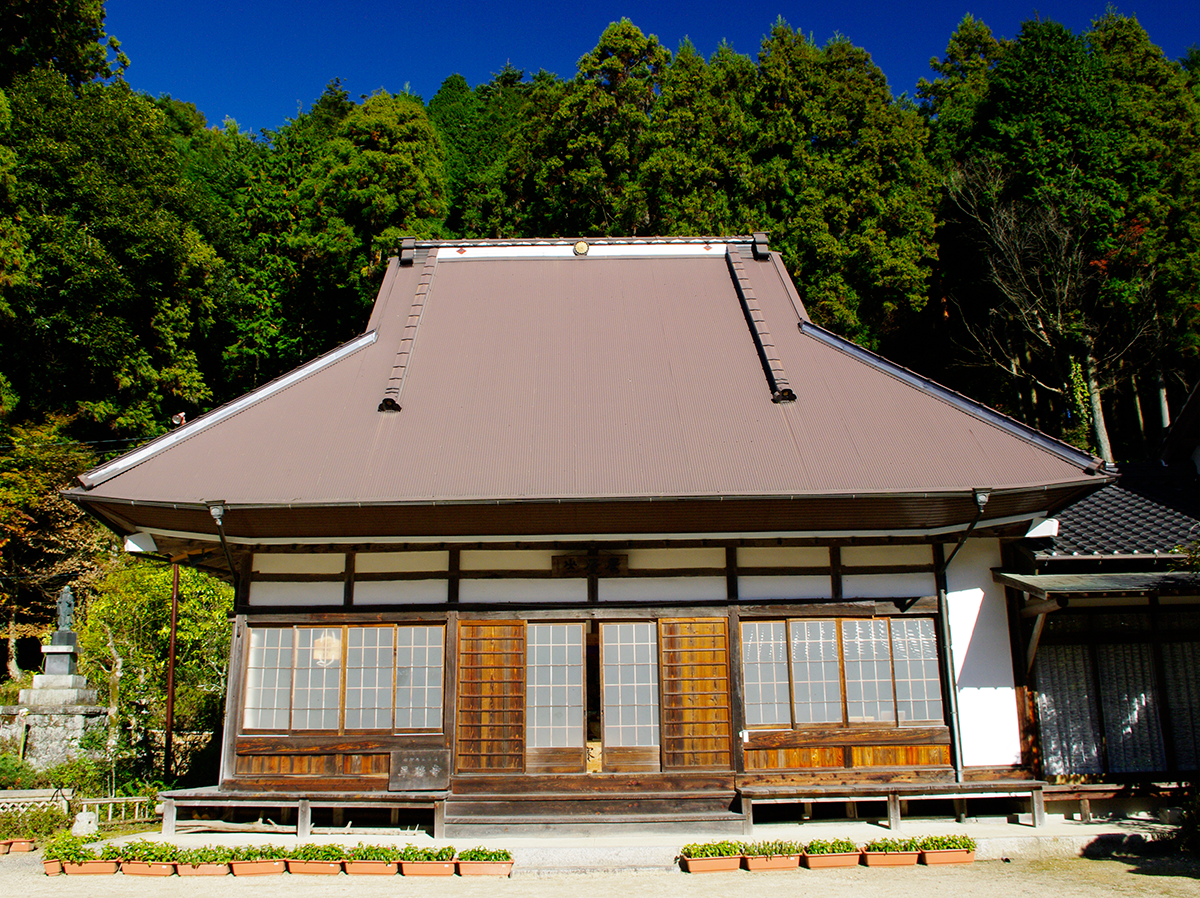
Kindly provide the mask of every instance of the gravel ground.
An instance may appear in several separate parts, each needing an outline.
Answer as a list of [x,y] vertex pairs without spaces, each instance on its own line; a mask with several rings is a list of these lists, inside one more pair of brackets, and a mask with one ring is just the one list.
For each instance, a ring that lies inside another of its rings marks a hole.
[[237,898],[244,895],[256,898],[375,898],[393,898],[398,891],[414,898],[590,898],[618,893],[624,898],[656,898],[668,890],[673,898],[761,898],[764,889],[819,888],[822,898],[861,898],[865,894],[880,898],[920,895],[924,898],[1009,898],[1013,896],[1068,898],[1094,898],[1098,895],[1200,897],[1200,861],[1190,858],[1148,858],[985,861],[962,867],[866,868],[839,870],[689,875],[676,872],[519,875],[510,878],[414,878],[280,875],[260,877],[144,878],[127,876],[45,877],[38,854],[18,855],[0,856],[0,894],[9,898],[35,898],[152,896],[159,898]]

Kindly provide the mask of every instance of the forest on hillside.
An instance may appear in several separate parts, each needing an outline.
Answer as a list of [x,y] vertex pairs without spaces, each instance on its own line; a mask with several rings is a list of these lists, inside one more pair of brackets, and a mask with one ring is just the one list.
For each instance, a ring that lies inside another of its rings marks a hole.
[[1081,34],[1046,19],[1027,21],[1013,40],[997,40],[983,21],[965,17],[913,97],[895,97],[868,50],[837,37],[820,46],[782,20],[770,24],[753,58],[724,45],[707,59],[686,42],[673,51],[626,19],[610,25],[580,57],[573,77],[506,68],[476,86],[451,73],[428,101],[404,91],[351,98],[336,77],[308,109],[275,130],[246,134],[232,121],[211,125],[186,98],[137,94],[120,77],[127,60],[105,30],[101,0],[0,1],[0,596],[14,669],[13,639],[44,630],[54,593],[67,582],[86,592],[112,573],[109,539],[55,495],[77,471],[167,430],[178,412],[194,417],[361,333],[387,261],[402,237],[455,238],[744,234],[767,230],[816,322],[1064,440],[1120,462],[1148,457],[1200,372],[1200,50],[1168,60],[1135,19],[1110,11]]

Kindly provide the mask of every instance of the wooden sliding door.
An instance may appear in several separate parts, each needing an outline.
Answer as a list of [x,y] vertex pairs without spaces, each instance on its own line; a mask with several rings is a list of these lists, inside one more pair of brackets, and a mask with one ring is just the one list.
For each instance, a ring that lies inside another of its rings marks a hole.
[[702,619],[664,619],[659,622],[662,678],[662,724],[663,766],[668,769],[699,768],[729,770],[733,765],[728,624],[726,617]]
[[518,773],[524,771],[525,733],[525,623],[520,621],[492,622],[461,621],[459,632],[456,738],[456,766],[459,773],[498,772]]

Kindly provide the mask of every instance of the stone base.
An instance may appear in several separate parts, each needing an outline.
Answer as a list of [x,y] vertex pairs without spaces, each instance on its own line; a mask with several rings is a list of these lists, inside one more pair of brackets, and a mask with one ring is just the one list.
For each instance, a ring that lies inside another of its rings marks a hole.
[[84,677],[77,675],[38,674],[33,677],[32,688],[20,690],[19,697],[20,704],[32,707],[58,707],[70,705],[95,705],[97,698],[97,690],[87,688],[87,682]]
[[[55,708],[8,706],[0,706],[0,740],[9,741],[19,744],[23,727],[28,727],[25,758],[34,767],[43,769],[89,754],[78,747],[87,734],[94,731],[105,732],[108,721],[106,708],[89,704]],[[94,690],[81,690],[95,696]],[[19,713],[23,710],[27,711],[25,718]]]

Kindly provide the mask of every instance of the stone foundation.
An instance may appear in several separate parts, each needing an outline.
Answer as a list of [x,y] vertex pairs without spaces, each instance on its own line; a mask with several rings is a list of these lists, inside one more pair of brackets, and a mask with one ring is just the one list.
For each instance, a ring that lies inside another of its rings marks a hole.
[[[87,754],[79,748],[82,738],[94,731],[105,732],[107,725],[107,709],[101,706],[77,704],[57,707],[42,707],[0,706],[0,739],[17,747],[20,743],[22,725],[29,727],[24,758],[35,768],[44,769]],[[23,719],[20,713],[27,710],[27,714]]]

